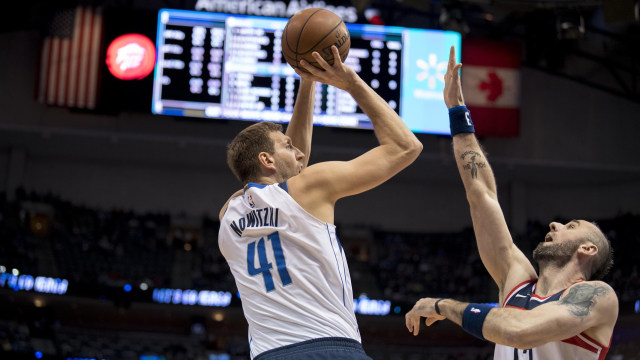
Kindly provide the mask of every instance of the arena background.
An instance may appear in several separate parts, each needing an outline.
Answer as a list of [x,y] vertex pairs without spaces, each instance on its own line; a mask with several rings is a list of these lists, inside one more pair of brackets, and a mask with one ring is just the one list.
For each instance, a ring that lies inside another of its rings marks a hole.
[[[0,238],[0,357],[27,359],[247,359],[246,325],[229,271],[217,247],[217,212],[229,195],[240,187],[225,165],[225,145],[247,123],[150,115],[150,94],[137,91],[148,86],[148,78],[127,89],[103,79],[98,110],[84,110],[48,106],[37,101],[43,28],[49,13],[76,2],[34,1],[8,5],[0,29]],[[640,66],[638,1],[412,1],[376,0],[336,3],[358,9],[358,22],[367,22],[364,7],[376,8],[385,24],[461,31],[464,37],[472,36],[521,42],[524,51],[521,73],[519,137],[509,138],[487,137],[482,139],[497,178],[500,201],[517,244],[528,254],[543,236],[550,221],[582,218],[597,221],[614,244],[616,265],[607,279],[620,297],[620,313],[608,359],[640,359],[640,279],[638,271],[640,244],[640,167],[637,136],[640,129]],[[403,313],[421,296],[449,296],[467,300],[495,302],[498,293],[478,258],[464,191],[453,160],[450,137],[420,134],[425,150],[413,165],[375,190],[339,201],[336,212],[339,235],[350,260],[355,297],[391,302],[389,315],[358,315],[364,347],[374,359],[490,359],[493,346],[470,336],[446,321],[413,338],[404,327]],[[120,1],[82,2],[105,8],[105,33],[124,28],[153,34],[158,8],[195,9],[196,1]],[[370,131],[315,127],[311,162],[354,158],[376,143]],[[166,289],[203,290],[232,294],[228,307],[157,303],[176,294]],[[16,281],[25,275],[69,281],[64,295],[54,294],[56,285],[41,291]],[[381,303],[368,300],[373,311]]]

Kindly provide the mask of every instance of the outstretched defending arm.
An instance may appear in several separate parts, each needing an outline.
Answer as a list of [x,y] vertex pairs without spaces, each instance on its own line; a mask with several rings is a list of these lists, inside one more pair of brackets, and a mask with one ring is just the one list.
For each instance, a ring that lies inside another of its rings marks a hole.
[[424,298],[418,301],[410,312],[405,317],[407,329],[416,336],[420,330],[420,317],[426,317],[425,323],[428,327],[437,321],[447,318],[475,336],[500,344],[522,349],[529,349],[553,341],[560,341],[595,328],[602,328],[602,333],[590,333],[591,336],[602,343],[607,343],[613,327],[611,320],[617,318],[618,308],[617,298],[612,288],[605,283],[597,281],[579,283],[569,288],[560,300],[541,305],[531,310],[524,310],[513,308],[493,308],[485,304],[471,304],[449,299]]
[[479,252],[483,262],[488,271],[500,289],[500,300],[503,301],[504,291],[508,291],[519,282],[525,281],[536,277],[535,270],[523,253],[517,248],[513,242],[498,201],[496,182],[491,168],[474,134],[474,130],[468,110],[466,109],[460,83],[459,71],[463,64],[455,63],[455,50],[452,46],[445,81],[444,98],[446,106],[449,110],[455,158],[459,172],[465,188],[470,209]]

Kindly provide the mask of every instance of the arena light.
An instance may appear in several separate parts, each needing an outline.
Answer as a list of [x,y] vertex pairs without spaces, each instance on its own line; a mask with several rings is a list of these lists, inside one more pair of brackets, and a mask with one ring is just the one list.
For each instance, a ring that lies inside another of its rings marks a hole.
[[142,79],[150,74],[154,69],[156,58],[156,51],[155,46],[151,40],[145,36],[140,34],[127,34],[118,37],[112,41],[107,50],[107,54],[106,63],[110,72],[118,79],[127,80]]
[[34,301],[34,306],[37,308],[41,308],[45,306],[46,304],[42,298],[35,298]]
[[[62,295],[66,293],[68,288],[69,283],[67,279],[63,279],[40,276],[34,276],[26,274],[19,275],[20,273],[18,269],[12,269],[12,273],[0,272],[0,288],[10,288],[16,291],[33,291],[41,293],[55,294]],[[6,268],[3,265],[0,269]]]
[[365,17],[367,21],[371,24],[376,25],[384,25],[384,22],[381,16],[381,11],[375,8],[366,8],[364,12]]
[[381,316],[388,315],[390,311],[391,307],[391,301],[387,300],[383,300],[371,299],[366,296],[366,294],[362,294],[358,299],[354,299],[354,311],[356,314],[369,315],[376,315]]
[[186,289],[188,290],[163,288],[161,289],[153,289],[152,300],[157,303],[183,305],[192,305],[224,307],[229,306],[233,295],[229,292],[218,291],[200,290],[201,291]]
[[218,311],[213,313],[212,314],[212,319],[216,321],[217,322],[222,322],[224,319],[224,313]]

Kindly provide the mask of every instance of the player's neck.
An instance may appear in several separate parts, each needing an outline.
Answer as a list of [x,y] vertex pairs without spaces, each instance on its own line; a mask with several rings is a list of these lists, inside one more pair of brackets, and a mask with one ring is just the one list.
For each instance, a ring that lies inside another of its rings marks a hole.
[[541,297],[545,297],[556,293],[563,290],[577,282],[585,280],[585,276],[579,268],[568,264],[563,267],[558,267],[551,264],[543,265],[545,264],[540,264],[540,272],[536,287],[535,294]]
[[254,182],[261,185],[269,185],[278,183],[282,182],[274,175],[275,176],[265,176],[263,175]]

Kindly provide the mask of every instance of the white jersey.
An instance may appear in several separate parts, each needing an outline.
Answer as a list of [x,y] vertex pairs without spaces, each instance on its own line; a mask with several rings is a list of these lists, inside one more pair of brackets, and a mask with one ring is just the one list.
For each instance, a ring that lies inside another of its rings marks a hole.
[[[609,347],[599,343],[585,334],[582,333],[570,338],[559,341],[547,343],[532,349],[523,350],[503,345],[496,344],[494,354],[494,360],[535,360],[558,359],[569,360],[573,359],[588,360],[604,360]],[[504,307],[512,307],[526,310],[530,310],[545,303],[559,300],[564,290],[552,295],[543,298],[536,295],[535,293],[536,280],[530,280],[517,285],[509,294],[504,303]]]
[[249,325],[249,342],[252,358],[268,350],[312,339],[328,337],[342,337],[361,341],[353,307],[353,298],[351,280],[344,252],[336,234],[334,225],[320,221],[305,210],[288,194],[286,184],[261,185],[249,183],[243,195],[232,198],[221,220],[218,240],[221,251],[228,263],[239,291],[245,316]]

